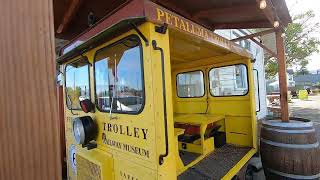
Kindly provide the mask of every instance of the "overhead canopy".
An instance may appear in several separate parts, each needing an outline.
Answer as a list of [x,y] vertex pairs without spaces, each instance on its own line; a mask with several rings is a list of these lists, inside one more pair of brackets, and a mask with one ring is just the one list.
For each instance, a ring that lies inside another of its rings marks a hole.
[[124,19],[101,32],[95,36],[77,46],[72,47],[59,57],[58,58],[56,63],[61,64],[75,57],[80,55],[85,52],[93,48],[107,40],[108,40],[124,32],[134,28],[133,25],[138,25],[146,21],[144,17],[135,17],[137,18]]
[[[173,16],[194,28],[192,32],[178,28],[172,25],[167,25],[171,30],[170,47],[173,47],[174,51],[172,51],[172,57],[175,62],[179,63],[196,59],[201,59],[231,54],[235,55],[242,58],[252,58],[251,54],[237,44],[227,40],[205,29],[198,29],[198,27],[190,21],[179,19],[184,18],[175,14],[171,14]],[[137,26],[147,21],[155,21],[150,14],[156,10],[165,11],[153,3],[148,5],[154,8],[145,9],[146,14],[150,15],[146,17],[136,17],[127,19],[123,19],[98,33],[87,39],[81,39],[85,41],[75,41],[62,49],[61,56],[57,58],[57,63],[61,64],[94,48],[98,45],[115,37],[120,34],[129,30],[134,29],[145,42],[147,46],[150,43],[138,29]],[[94,33],[97,32],[99,27],[93,28]],[[93,33],[89,31],[88,30],[87,34]],[[86,34],[82,34],[82,36],[86,36]],[[170,13],[174,12],[166,12]]]
[[[187,18],[211,30],[220,29],[240,29],[263,28],[273,28],[274,21],[280,21],[280,27],[285,27],[292,21],[286,5],[285,0],[266,0],[267,4],[266,8],[262,9],[258,8],[261,0],[191,0],[184,0],[182,4],[180,0],[152,0],[152,1],[165,7],[170,10]],[[90,27],[88,24],[88,15],[92,12],[94,19],[93,21],[98,21],[111,14],[133,0],[111,0],[107,1],[103,0],[54,0],[54,11],[55,23],[56,37],[69,40],[74,38]],[[137,6],[137,9],[142,8]]]
[[240,29],[263,28],[273,28],[273,22],[277,20],[280,21],[283,26],[287,26],[291,22],[291,18],[286,5],[285,0],[266,0],[267,5],[265,9],[260,9],[260,4],[261,0],[196,0],[198,1],[190,0],[184,0],[182,4],[180,0],[154,0],[154,1],[164,6],[170,10],[175,11],[180,14],[212,30],[217,29]]

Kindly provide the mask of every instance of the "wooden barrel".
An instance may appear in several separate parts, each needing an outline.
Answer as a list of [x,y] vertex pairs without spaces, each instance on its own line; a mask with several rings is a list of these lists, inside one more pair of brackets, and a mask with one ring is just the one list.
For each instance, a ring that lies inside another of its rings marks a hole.
[[262,122],[260,144],[260,148],[261,158],[265,174],[268,180],[281,179],[320,179],[320,150],[313,123],[307,120],[299,119],[293,119],[288,123],[284,123],[279,120],[267,120]]

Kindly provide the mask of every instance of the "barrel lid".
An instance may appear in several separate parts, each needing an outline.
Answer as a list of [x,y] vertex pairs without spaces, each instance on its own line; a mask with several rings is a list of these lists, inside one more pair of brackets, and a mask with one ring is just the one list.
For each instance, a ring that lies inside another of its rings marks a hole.
[[309,121],[309,122],[300,121],[296,120],[291,120],[288,122],[283,122],[280,120],[264,120],[262,123],[262,124],[270,126],[278,127],[291,128],[308,128],[313,127],[313,122]]

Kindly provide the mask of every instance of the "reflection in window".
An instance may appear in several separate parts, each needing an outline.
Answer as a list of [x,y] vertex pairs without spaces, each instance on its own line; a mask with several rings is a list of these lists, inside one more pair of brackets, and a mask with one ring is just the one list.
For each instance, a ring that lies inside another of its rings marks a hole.
[[247,70],[245,65],[234,65],[230,66],[217,68],[214,68],[209,71],[210,91],[213,96],[232,96],[243,95],[247,94],[248,90],[247,74]]
[[177,75],[177,93],[178,97],[202,97],[204,94],[204,83],[203,72],[201,71],[196,71],[192,72],[180,73]]
[[77,61],[71,63],[66,66],[66,92],[67,98],[66,96],[67,102],[67,107],[70,109],[81,109],[79,101],[85,99],[90,99],[90,95],[89,74],[89,66],[86,60],[85,59],[81,59],[79,60],[75,60]]
[[109,111],[111,106],[113,111],[130,112],[138,112],[142,109],[144,93],[143,91],[142,68],[140,43],[139,39],[135,37],[131,37],[113,46],[104,48],[96,54],[94,68],[95,66],[95,75],[96,97],[96,103],[99,109],[103,111]]

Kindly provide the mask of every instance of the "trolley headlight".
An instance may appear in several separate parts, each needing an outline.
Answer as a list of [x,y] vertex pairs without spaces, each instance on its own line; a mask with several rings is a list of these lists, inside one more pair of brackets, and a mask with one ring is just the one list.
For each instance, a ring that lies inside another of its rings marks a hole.
[[97,132],[97,127],[95,123],[91,117],[89,116],[85,116],[83,117],[78,117],[74,118],[73,123],[73,135],[75,140],[77,144],[87,145],[90,141],[95,139]]

